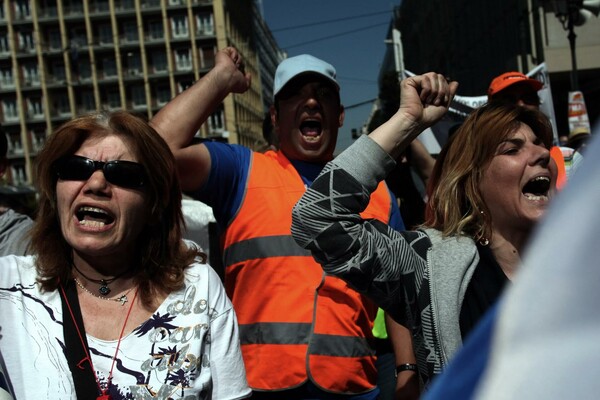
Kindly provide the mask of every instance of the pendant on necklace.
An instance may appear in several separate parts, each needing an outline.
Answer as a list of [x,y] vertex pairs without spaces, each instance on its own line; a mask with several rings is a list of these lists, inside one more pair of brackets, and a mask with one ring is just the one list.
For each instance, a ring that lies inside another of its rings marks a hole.
[[128,299],[126,294],[123,294],[123,295],[119,297],[116,299],[115,300],[121,303],[122,306],[124,306],[127,301],[128,303]]
[[98,290],[101,295],[106,297],[111,291],[111,289],[106,285],[108,284],[105,280],[101,280],[100,283],[101,286],[100,287]]

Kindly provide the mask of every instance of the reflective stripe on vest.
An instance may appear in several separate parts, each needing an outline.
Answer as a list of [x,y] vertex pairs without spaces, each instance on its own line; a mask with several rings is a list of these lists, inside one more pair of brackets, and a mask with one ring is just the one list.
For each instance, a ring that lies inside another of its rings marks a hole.
[[252,259],[272,257],[289,256],[304,256],[311,257],[310,251],[301,248],[296,243],[291,235],[281,235],[277,236],[260,237],[244,240],[233,244],[226,249],[223,256],[225,267],[238,263],[244,262]]
[[[267,152],[266,154],[253,153],[243,203],[222,236],[226,289],[235,309],[240,329],[240,340],[249,385],[256,390],[282,390],[299,386],[309,379],[322,389],[336,393],[362,393],[372,390],[376,384],[375,356],[370,343],[373,337],[371,331],[377,308],[372,302],[352,289],[339,278],[327,276],[308,252],[297,245],[291,236],[291,210],[305,191],[304,183],[295,169],[282,153]],[[361,215],[365,218],[376,218],[384,222],[389,222],[391,199],[386,186],[382,183],[372,195],[370,204]]]
[[[304,323],[257,323],[253,324],[240,325],[240,341],[242,345],[255,344],[308,344],[311,336],[312,324]],[[335,335],[313,334],[311,342],[311,354],[320,355],[326,355],[342,357],[356,357],[373,356],[374,352],[366,339],[362,337],[356,337]]]

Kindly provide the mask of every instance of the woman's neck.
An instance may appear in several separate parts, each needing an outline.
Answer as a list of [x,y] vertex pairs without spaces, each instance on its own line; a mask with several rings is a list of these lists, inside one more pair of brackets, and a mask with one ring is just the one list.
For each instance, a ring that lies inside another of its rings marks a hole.
[[521,263],[521,255],[529,236],[529,232],[513,232],[509,235],[503,233],[497,230],[493,231],[489,246],[496,260],[509,280],[512,280]]
[[122,259],[112,256],[103,257],[101,256],[87,256],[73,251],[73,263],[78,270],[90,277],[96,279],[108,279],[123,274],[132,269],[133,263],[128,259]]

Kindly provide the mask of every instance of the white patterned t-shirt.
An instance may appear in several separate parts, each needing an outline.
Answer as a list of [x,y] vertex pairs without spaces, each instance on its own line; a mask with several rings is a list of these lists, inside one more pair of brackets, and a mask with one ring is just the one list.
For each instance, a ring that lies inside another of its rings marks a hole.
[[[209,265],[197,263],[186,270],[185,288],[170,294],[147,321],[122,338],[113,372],[110,391],[113,400],[128,399],[237,399],[250,396],[240,350],[236,316],[219,278]],[[41,293],[37,284],[33,257],[8,257],[0,258],[0,349],[17,399],[76,399],[73,381],[64,352],[63,315],[59,292]],[[115,352],[117,341],[103,341],[88,335],[87,338],[94,367],[100,384],[105,386]]]

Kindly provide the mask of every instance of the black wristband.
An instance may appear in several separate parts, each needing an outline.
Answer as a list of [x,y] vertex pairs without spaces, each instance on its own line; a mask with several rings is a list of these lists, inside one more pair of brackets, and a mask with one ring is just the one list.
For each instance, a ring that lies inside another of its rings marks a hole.
[[418,368],[416,364],[413,364],[407,363],[396,366],[395,372],[397,377],[398,375],[398,374],[404,371],[412,371],[417,372],[418,370]]

